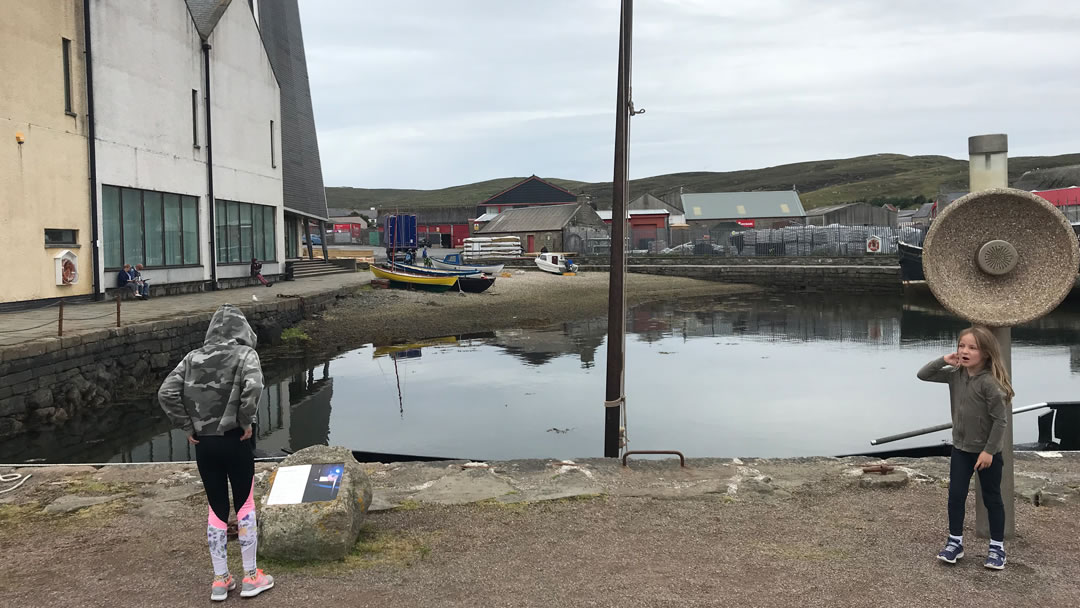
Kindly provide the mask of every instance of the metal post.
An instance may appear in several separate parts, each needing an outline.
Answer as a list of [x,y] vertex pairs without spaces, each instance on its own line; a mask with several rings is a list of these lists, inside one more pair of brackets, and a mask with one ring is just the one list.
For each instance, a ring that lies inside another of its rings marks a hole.
[[306,241],[307,252],[309,260],[314,259],[313,253],[313,249],[311,239],[310,220],[305,217],[303,218]]
[[[1001,495],[1004,502],[1005,518],[1005,539],[1012,539],[1015,533],[1014,502],[1013,414],[1012,407],[1007,407],[1007,426],[1003,440],[1002,455],[1003,463],[1001,485]],[[989,527],[988,514],[982,498],[981,487],[977,473],[975,479],[976,501],[976,534],[981,538],[989,538]],[[1008,374],[1012,378],[1011,359],[1011,328],[1005,327],[991,329],[1000,346],[1002,362]]]
[[58,322],[58,337],[63,337],[63,326],[64,306],[64,302],[62,299],[59,301]]
[[116,327],[120,328],[121,324],[121,295],[119,290],[116,296]]
[[617,458],[620,450],[620,430],[621,408],[625,407],[625,376],[624,371],[625,349],[625,239],[628,180],[628,138],[629,134],[632,15],[633,5],[632,0],[622,0],[619,49],[613,190],[612,225],[609,278],[608,326],[604,447],[604,457]]
[[320,220],[319,222],[319,226],[321,238],[321,244],[323,256],[324,260],[328,261],[329,259],[327,240],[326,223]]

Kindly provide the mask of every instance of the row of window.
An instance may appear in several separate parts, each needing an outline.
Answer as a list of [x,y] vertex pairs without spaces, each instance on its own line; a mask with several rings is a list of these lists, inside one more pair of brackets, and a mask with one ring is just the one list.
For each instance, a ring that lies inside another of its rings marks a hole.
[[[142,264],[147,268],[200,266],[199,211],[197,197],[139,189],[102,186],[103,244],[106,270],[120,269],[124,264]],[[215,207],[218,263],[247,263],[253,256],[263,261],[276,260],[275,207],[218,200]]]
[[267,206],[221,200],[217,200],[215,210],[217,258],[220,263],[247,263],[254,257],[261,261],[276,259],[275,220],[275,208]]

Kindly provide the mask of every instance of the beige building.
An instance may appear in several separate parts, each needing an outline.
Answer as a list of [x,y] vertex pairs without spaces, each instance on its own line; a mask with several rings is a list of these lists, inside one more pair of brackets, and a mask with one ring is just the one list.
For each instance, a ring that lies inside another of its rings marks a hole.
[[0,249],[4,254],[0,303],[92,294],[93,276],[87,135],[88,136],[82,1],[73,0],[0,1],[0,72],[4,77],[0,92]]

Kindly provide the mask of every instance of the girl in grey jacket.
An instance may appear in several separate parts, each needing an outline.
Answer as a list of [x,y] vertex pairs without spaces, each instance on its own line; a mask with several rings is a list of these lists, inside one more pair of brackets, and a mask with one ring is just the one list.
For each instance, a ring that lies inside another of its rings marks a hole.
[[1004,506],[1000,488],[1002,473],[1002,444],[1007,422],[1007,414],[1014,392],[1000,355],[1000,346],[991,332],[984,327],[974,327],[961,331],[956,351],[928,363],[917,373],[920,380],[949,384],[953,431],[953,438],[948,499],[949,535],[946,547],[936,556],[951,565],[964,556],[962,533],[965,515],[965,503],[972,474],[978,472],[984,502],[988,513],[991,541],[985,566],[992,569],[1003,570],[1006,560],[1003,544],[1005,520]]

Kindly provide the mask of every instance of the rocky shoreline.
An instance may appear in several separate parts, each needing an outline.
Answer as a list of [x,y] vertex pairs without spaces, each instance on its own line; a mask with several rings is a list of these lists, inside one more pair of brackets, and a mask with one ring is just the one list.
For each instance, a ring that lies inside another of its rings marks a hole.
[[[691,459],[683,469],[676,459],[630,459],[626,468],[616,459],[362,464],[374,486],[372,509],[356,549],[342,560],[316,564],[262,561],[281,586],[258,600],[269,607],[316,601],[320,606],[640,606],[789,605],[792,597],[803,597],[810,606],[925,606],[947,597],[950,605],[1077,605],[1080,537],[1080,453],[1019,453],[1016,458],[1017,539],[1009,542],[1009,565],[1003,574],[981,568],[984,541],[969,530],[969,560],[949,568],[932,559],[944,534],[948,462],[946,458],[891,459],[889,475],[864,472],[863,466],[880,462],[861,458]],[[150,465],[25,467],[0,471],[33,475],[19,489],[0,495],[0,543],[14,559],[0,572],[0,585],[11,605],[124,606],[174,606],[201,603],[209,578],[204,534],[205,500],[192,463]],[[258,464],[256,497],[265,494],[272,463]],[[63,590],[47,583],[63,578]]]

